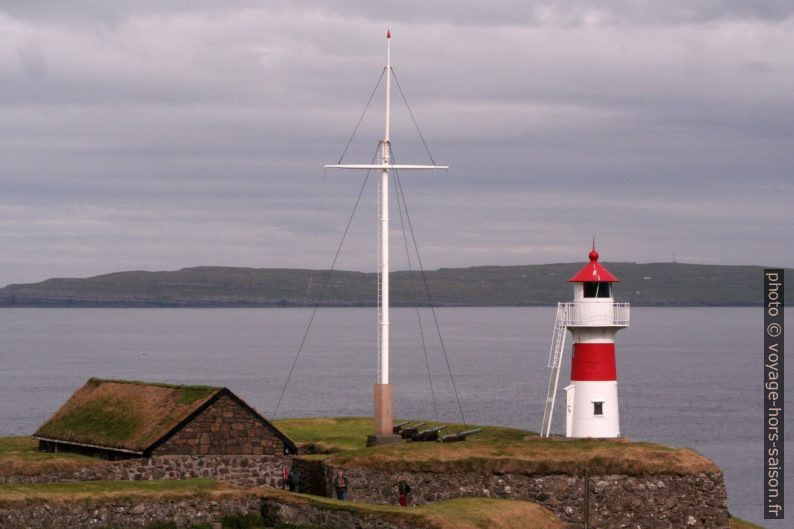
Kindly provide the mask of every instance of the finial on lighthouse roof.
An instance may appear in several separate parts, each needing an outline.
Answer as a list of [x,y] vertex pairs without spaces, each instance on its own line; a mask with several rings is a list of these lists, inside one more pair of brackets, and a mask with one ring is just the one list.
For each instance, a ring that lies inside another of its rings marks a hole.
[[599,254],[595,248],[595,238],[593,238],[593,246],[588,256],[590,262],[576,274],[567,281],[572,282],[618,282],[621,281],[598,262]]
[[595,236],[593,236],[592,250],[589,254],[589,258],[590,262],[595,262],[599,259],[599,255],[595,248]]
[[389,39],[391,38],[391,35],[390,30],[387,30],[387,33],[386,38]]

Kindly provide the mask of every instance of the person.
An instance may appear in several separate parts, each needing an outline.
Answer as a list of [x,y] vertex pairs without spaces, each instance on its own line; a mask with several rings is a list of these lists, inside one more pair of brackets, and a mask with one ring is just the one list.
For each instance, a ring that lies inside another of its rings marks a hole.
[[282,470],[282,487],[285,491],[286,490],[288,486],[289,473],[289,467],[285,466],[284,466]]
[[333,481],[334,488],[336,493],[336,498],[339,500],[345,500],[347,495],[348,487],[348,479],[344,476],[342,471],[340,470],[337,474]]
[[402,479],[398,482],[399,500],[399,504],[403,507],[407,506],[408,500],[408,495],[411,491],[411,486],[404,480],[406,479]]
[[288,476],[287,481],[289,488],[289,492],[300,492],[300,488],[301,478],[300,473],[295,469],[291,469]]

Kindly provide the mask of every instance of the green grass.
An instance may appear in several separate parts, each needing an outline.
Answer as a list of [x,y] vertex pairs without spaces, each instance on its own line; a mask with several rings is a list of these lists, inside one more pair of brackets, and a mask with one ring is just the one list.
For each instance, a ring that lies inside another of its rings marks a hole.
[[[273,424],[299,445],[303,445],[311,453],[333,453],[365,449],[367,436],[373,432],[373,420],[369,417],[337,417],[335,418],[299,418],[274,420]],[[468,438],[480,444],[484,443],[498,445],[511,442],[520,442],[528,436],[537,436],[533,432],[503,427],[480,426],[483,431]],[[464,426],[459,424],[429,421],[419,429],[444,425],[448,426],[441,433],[450,433],[464,430]],[[417,443],[408,446],[424,446],[429,443]],[[405,422],[401,418],[395,422]],[[409,421],[414,424],[420,421]]]
[[241,489],[210,479],[190,479],[192,480],[112,481],[92,481],[63,483],[7,484],[0,485],[0,504],[33,501],[65,501],[83,499],[133,497],[190,496],[200,494],[233,494],[241,492]]
[[[363,466],[392,471],[471,472],[514,472],[528,474],[562,473],[576,475],[587,469],[595,473],[616,473],[632,475],[659,474],[687,474],[718,471],[717,467],[707,459],[690,450],[678,449],[652,443],[633,443],[622,440],[558,439],[542,438],[531,432],[510,428],[483,426],[481,432],[471,436],[463,443],[406,443],[368,448],[364,447],[367,434],[371,433],[372,423],[370,418],[294,419],[276,421],[276,425],[297,443],[310,449],[320,447],[322,454],[305,456],[312,459],[322,459],[334,466]],[[462,431],[463,425],[449,424],[445,432]],[[430,422],[424,428],[439,424]]]
[[68,432],[70,436],[77,438],[90,438],[95,437],[99,431],[103,441],[117,444],[126,441],[144,425],[135,407],[121,399],[105,397],[88,402],[64,415],[54,418],[47,423],[46,431],[39,432],[42,436],[47,437],[49,432],[56,432],[52,436],[57,437],[59,433]]
[[371,418],[365,417],[336,417],[338,418],[282,419],[276,420],[272,423],[306,451],[313,453],[332,452],[365,448],[367,436],[372,432],[373,422]]
[[410,526],[423,527],[430,529],[514,529],[519,526],[525,529],[558,529],[563,527],[562,523],[554,514],[537,504],[531,502],[501,499],[467,497],[448,500],[406,509],[395,505],[386,505],[339,501],[333,499],[302,494],[295,494],[276,489],[256,489],[263,496],[274,498],[287,505],[309,504],[317,508],[330,511],[345,511],[365,514],[370,513],[387,519],[400,521]]
[[176,402],[181,405],[189,405],[196,401],[206,397],[218,390],[218,388],[202,387],[185,387],[181,388],[181,392]]
[[485,529],[500,528],[512,529],[518,527],[555,528],[564,526],[556,516],[538,505],[520,501],[499,499],[477,498],[458,498],[425,505],[418,509],[432,520],[440,521],[443,528],[452,528],[456,526],[468,526]]
[[72,395],[69,400],[33,435],[40,437],[124,449],[141,453],[221,389],[207,386],[185,386],[166,384],[151,384],[135,381],[104,380],[92,378]]
[[207,386],[203,385],[182,385],[154,382],[149,382],[133,380],[103,379],[92,377],[86,383],[95,386],[108,382],[144,386],[151,386],[182,390],[179,399],[179,404],[188,405],[221,389],[220,387]]
[[22,494],[34,496],[54,494],[96,494],[123,491],[138,491],[155,493],[165,491],[180,491],[184,490],[197,491],[213,490],[218,488],[218,482],[212,479],[194,479],[190,480],[148,480],[142,481],[124,480],[68,482],[24,484],[0,484],[0,496],[8,494]]
[[102,463],[95,458],[71,453],[55,453],[39,452],[38,447],[38,442],[30,437],[0,437],[0,475],[24,474],[29,475],[58,470],[76,469],[82,467]]
[[766,529],[761,526],[736,517],[730,517],[730,529]]
[[60,459],[62,455],[69,459],[93,459],[89,457],[72,454],[53,454],[38,451],[38,442],[28,436],[15,436],[13,437],[0,437],[0,468],[4,462],[13,458],[17,458],[34,461],[37,460],[43,460]]

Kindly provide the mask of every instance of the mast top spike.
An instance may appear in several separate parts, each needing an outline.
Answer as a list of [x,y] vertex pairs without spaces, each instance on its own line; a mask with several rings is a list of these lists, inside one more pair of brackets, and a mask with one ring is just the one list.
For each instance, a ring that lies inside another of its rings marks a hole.
[[389,39],[391,38],[391,35],[390,30],[387,30],[387,33],[386,38]]

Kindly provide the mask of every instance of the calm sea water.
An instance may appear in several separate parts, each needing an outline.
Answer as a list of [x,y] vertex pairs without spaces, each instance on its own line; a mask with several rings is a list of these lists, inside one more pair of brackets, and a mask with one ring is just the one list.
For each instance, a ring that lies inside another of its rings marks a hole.
[[[311,313],[306,309],[2,309],[0,317],[0,435],[30,434],[91,376],[227,386],[270,418]],[[617,343],[622,432],[630,438],[690,447],[714,460],[725,471],[731,513],[770,527],[790,527],[782,522],[764,522],[762,509],[762,308],[633,308],[631,328],[619,332]],[[467,422],[539,429],[548,379],[547,358],[555,312],[553,308],[447,308],[436,311]],[[371,393],[376,371],[375,340],[375,309],[320,309],[277,416],[371,415]],[[397,417],[436,418],[415,309],[392,310],[392,379]],[[432,379],[441,420],[460,420],[445,361],[428,310],[421,310]],[[563,432],[562,399],[558,400],[555,429]],[[789,517],[794,517],[792,501],[786,503]],[[568,379],[568,371],[562,371],[560,388]],[[787,443],[789,462],[794,458],[791,443]],[[785,428],[793,432],[790,411]]]

